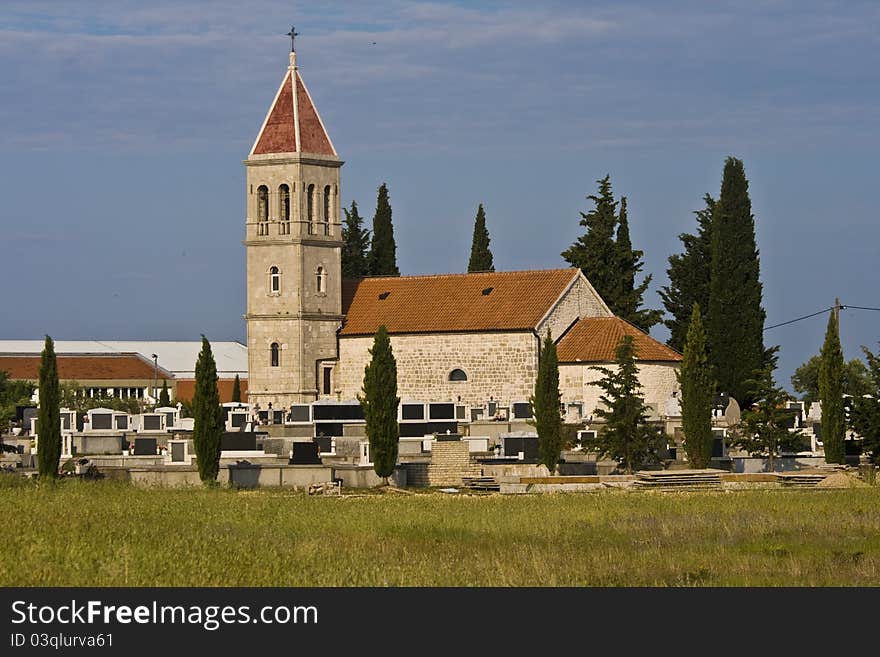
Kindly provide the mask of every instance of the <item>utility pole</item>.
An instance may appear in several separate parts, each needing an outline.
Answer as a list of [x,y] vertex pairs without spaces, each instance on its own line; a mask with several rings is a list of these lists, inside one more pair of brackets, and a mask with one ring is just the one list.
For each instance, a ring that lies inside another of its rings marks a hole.
[[835,319],[838,336],[840,335],[840,311],[843,307],[840,303],[839,297],[836,297],[835,301],[834,310]]
[[151,354],[154,361],[154,383],[153,396],[156,406],[158,405],[158,358],[157,354]]

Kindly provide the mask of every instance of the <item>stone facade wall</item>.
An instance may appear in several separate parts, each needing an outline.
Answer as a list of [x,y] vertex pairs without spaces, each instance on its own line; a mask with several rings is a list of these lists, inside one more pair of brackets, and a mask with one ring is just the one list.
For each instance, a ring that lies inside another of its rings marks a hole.
[[556,340],[567,330],[576,319],[587,317],[600,317],[611,316],[612,314],[584,276],[579,276],[577,280],[539,326],[537,332],[543,338],[550,327],[552,339]]
[[[482,405],[492,397],[503,404],[525,400],[532,394],[537,370],[537,339],[531,332],[499,333],[392,335],[391,342],[398,369],[398,394],[402,400],[425,401],[457,401],[459,397],[464,404]],[[344,337],[339,340],[340,356],[336,381],[342,399],[353,399],[361,392],[365,367],[369,361],[373,337]],[[468,381],[454,382],[448,381],[450,372],[456,368],[464,370],[468,377]]]
[[[584,402],[583,411],[584,417],[588,418],[599,404],[599,398],[603,391],[597,386],[589,384],[602,378],[602,373],[589,368],[593,365],[600,365],[613,370],[617,366],[613,364],[594,364],[560,364],[560,389],[563,403],[578,401]],[[639,363],[638,367],[640,384],[647,404],[658,404],[660,409],[665,408],[665,404],[674,391],[680,390],[675,373],[679,368],[678,363]]]

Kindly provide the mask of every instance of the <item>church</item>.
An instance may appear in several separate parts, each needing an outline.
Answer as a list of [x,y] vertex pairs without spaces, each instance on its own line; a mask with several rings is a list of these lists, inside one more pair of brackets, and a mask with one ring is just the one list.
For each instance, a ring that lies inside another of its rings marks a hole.
[[300,74],[293,51],[287,69],[246,160],[246,213],[248,401],[277,409],[320,400],[354,400],[360,392],[374,334],[382,324],[388,329],[398,369],[398,393],[403,401],[452,402],[468,407],[512,408],[529,400],[537,375],[540,344],[548,329],[557,345],[560,368],[560,388],[568,422],[588,421],[599,400],[600,389],[590,383],[602,376],[592,368],[613,361],[616,344],[624,334],[633,335],[645,401],[659,409],[677,390],[676,372],[682,356],[620,318],[615,317],[579,268],[388,277],[341,280],[342,231],[340,193],[342,162]]

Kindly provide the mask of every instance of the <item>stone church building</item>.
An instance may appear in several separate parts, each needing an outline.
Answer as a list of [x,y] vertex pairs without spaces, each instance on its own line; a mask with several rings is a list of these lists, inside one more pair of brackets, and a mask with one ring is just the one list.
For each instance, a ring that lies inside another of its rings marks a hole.
[[302,79],[292,51],[290,63],[246,161],[247,326],[249,401],[276,408],[323,399],[353,400],[360,392],[374,332],[383,324],[388,328],[398,368],[398,387],[401,400],[450,401],[481,407],[491,400],[503,406],[527,401],[535,385],[540,341],[549,329],[558,346],[562,398],[569,420],[590,418],[601,391],[589,383],[600,377],[590,366],[609,364],[622,334],[633,335],[646,402],[661,405],[678,389],[675,374],[681,355],[614,315],[579,269],[566,269],[368,278],[341,280],[340,159]]

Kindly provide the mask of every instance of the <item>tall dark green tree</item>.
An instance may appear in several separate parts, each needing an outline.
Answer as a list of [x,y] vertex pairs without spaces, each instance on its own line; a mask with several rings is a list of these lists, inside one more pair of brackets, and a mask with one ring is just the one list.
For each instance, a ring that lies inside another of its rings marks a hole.
[[539,367],[533,395],[531,401],[538,438],[539,462],[547,467],[551,474],[555,473],[564,441],[560,408],[561,394],[559,390],[559,370],[556,346],[548,330],[539,354]]
[[789,398],[788,394],[774,382],[773,373],[776,367],[778,347],[772,347],[766,354],[765,365],[754,372],[752,377],[746,381],[753,404],[742,412],[741,422],[729,440],[754,456],[768,456],[769,471],[774,471],[776,458],[784,451],[797,451],[800,447],[804,436],[798,431],[793,431],[788,428],[795,412],[785,408],[785,403]]
[[822,435],[826,463],[845,464],[845,435],[846,423],[844,407],[843,390],[844,360],[838,332],[838,313],[834,309],[830,314],[823,346],[820,353],[819,388],[822,415],[821,419]]
[[870,380],[870,389],[862,395],[856,396],[851,399],[850,423],[853,430],[860,436],[863,452],[867,453],[875,464],[880,462],[880,352],[874,354],[867,347],[862,346],[868,365]]
[[705,208],[694,212],[698,222],[696,234],[683,233],[678,236],[684,247],[683,253],[673,255],[668,258],[669,266],[667,270],[669,285],[661,288],[660,293],[665,309],[671,316],[663,322],[670,330],[669,346],[681,352],[683,350],[694,304],[698,304],[705,312],[709,307],[711,267],[711,229],[715,200],[707,193],[704,197]]
[[489,233],[486,224],[484,209],[482,204],[480,204],[477,211],[474,226],[471,252],[467,272],[495,271],[493,261],[493,256],[489,247],[490,239]]
[[60,387],[58,378],[57,363],[53,340],[47,335],[45,339],[44,348],[41,355],[41,362],[39,370],[39,380],[38,439],[38,472],[41,477],[57,479],[62,448],[60,412]]
[[163,380],[163,385],[159,395],[158,406],[161,407],[166,407],[170,406],[170,397],[168,388],[167,384],[167,380]]
[[378,190],[377,205],[373,221],[372,239],[368,258],[369,274],[375,276],[400,276],[396,261],[396,246],[393,229],[392,218],[392,211],[388,197],[387,184],[383,183]]
[[755,400],[747,383],[755,372],[764,366],[766,357],[763,341],[763,330],[766,314],[762,305],[762,285],[760,281],[759,256],[755,236],[755,226],[744,168],[740,160],[728,157],[725,164],[720,196],[716,204],[712,224],[712,251],[709,308],[707,327],[709,353],[719,391],[728,393],[736,399],[743,408],[748,408]]
[[593,202],[595,207],[587,213],[581,212],[580,225],[586,228],[586,232],[582,235],[565,251],[561,255],[572,266],[580,268],[600,296],[615,313],[616,292],[620,289],[618,264],[619,256],[615,241],[615,230],[617,225],[616,202],[613,197],[609,174],[597,182],[599,186],[598,194],[589,195],[587,199]]
[[397,421],[397,411],[400,400],[397,394],[397,368],[386,326],[382,325],[374,336],[373,346],[369,351],[371,358],[370,362],[365,368],[363,387],[364,394],[358,398],[364,411],[366,431],[375,472],[387,484],[396,464],[398,453],[399,429]]
[[711,424],[713,403],[715,398],[715,387],[711,367],[707,359],[705,335],[699,305],[695,303],[684,347],[683,359],[680,370],[677,374],[681,389],[682,419],[682,429],[685,437],[684,445],[690,464],[695,468],[705,468],[709,466],[712,453],[713,437]]
[[236,374],[233,382],[232,395],[231,401],[239,403],[241,402],[241,386],[240,379],[238,374]]
[[345,220],[342,230],[343,245],[341,253],[342,269],[342,277],[347,278],[359,278],[369,275],[368,255],[370,247],[370,231],[363,228],[363,219],[359,214],[356,202],[352,200],[351,209],[342,208],[345,214]]
[[601,405],[595,409],[594,414],[605,420],[605,425],[597,434],[597,438],[587,440],[584,446],[602,455],[619,461],[627,473],[632,473],[635,467],[658,459],[660,450],[665,444],[664,436],[660,430],[647,422],[648,410],[643,397],[639,380],[633,337],[625,334],[617,345],[615,353],[616,368],[592,367],[603,374],[602,378],[592,383],[604,391],[600,398]]
[[195,368],[195,387],[192,402],[194,423],[193,432],[193,442],[196,453],[200,479],[205,485],[215,485],[218,473],[221,450],[221,441],[224,428],[217,384],[217,370],[210,344],[206,337],[202,334],[202,347]]
[[618,256],[618,288],[615,293],[615,314],[645,331],[647,331],[662,320],[662,311],[643,308],[643,296],[652,279],[652,274],[647,275],[640,284],[636,285],[636,276],[643,268],[643,251],[633,249],[629,229],[626,198],[621,196],[616,238],[616,245]]

